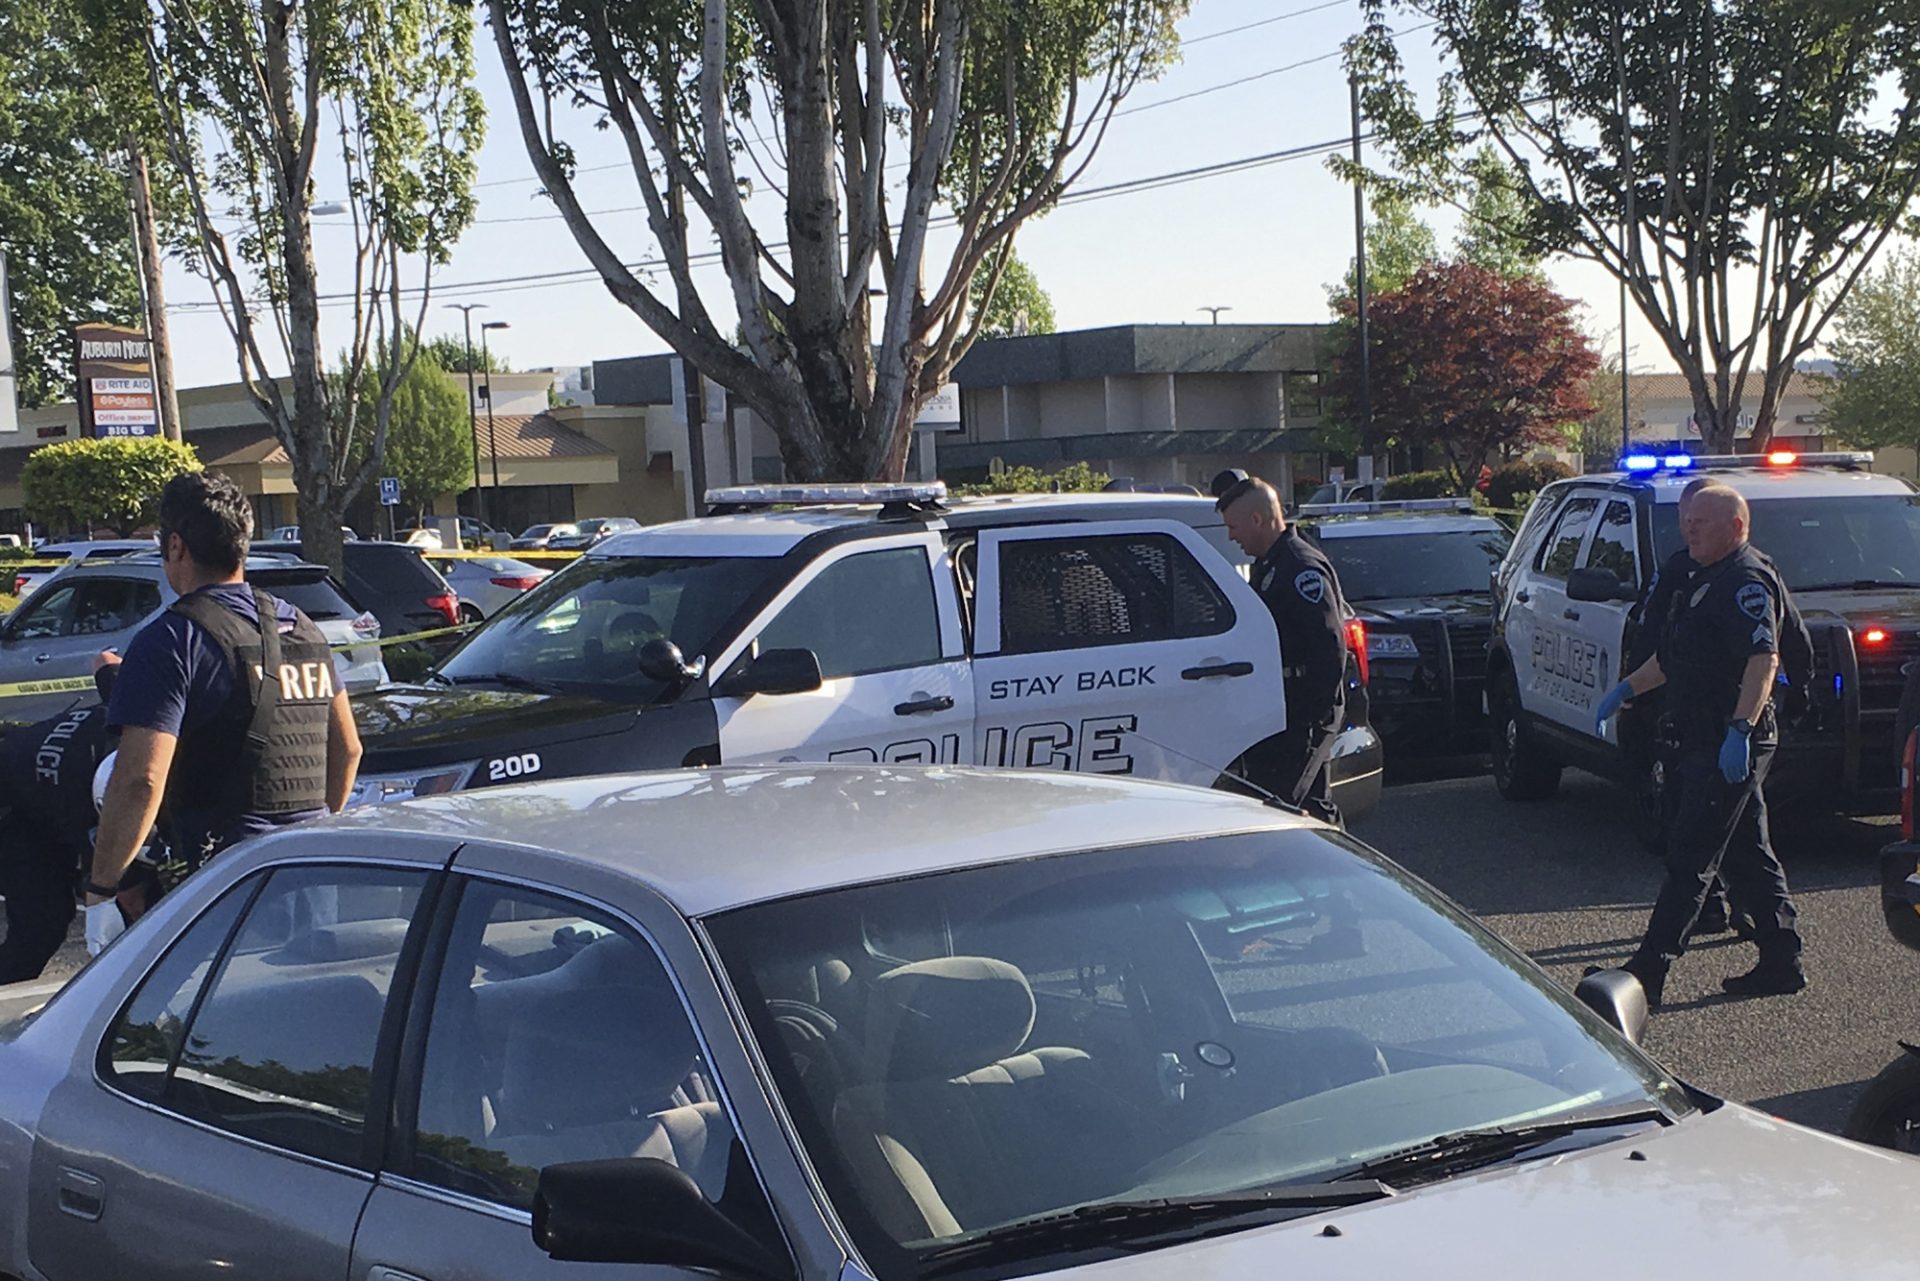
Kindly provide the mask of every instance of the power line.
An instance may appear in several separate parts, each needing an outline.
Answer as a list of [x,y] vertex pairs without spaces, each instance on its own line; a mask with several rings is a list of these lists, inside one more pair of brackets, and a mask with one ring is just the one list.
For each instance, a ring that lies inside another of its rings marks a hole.
[[1334,8],[1346,7],[1352,0],[1326,0],[1326,2],[1261,19],[1229,28],[1192,37],[1183,37],[1180,43],[1183,48],[1281,22],[1290,19]]

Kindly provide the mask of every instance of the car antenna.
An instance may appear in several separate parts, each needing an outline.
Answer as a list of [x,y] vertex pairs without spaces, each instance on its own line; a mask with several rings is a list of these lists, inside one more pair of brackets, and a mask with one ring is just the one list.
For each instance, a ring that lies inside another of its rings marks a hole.
[[[1250,789],[1265,805],[1303,816],[1312,817],[1304,808],[1295,805],[1272,791],[1229,769],[1221,769],[1221,776]],[[1150,745],[1190,763],[1211,769],[1207,762],[1170,746],[1136,729],[1127,731]]]

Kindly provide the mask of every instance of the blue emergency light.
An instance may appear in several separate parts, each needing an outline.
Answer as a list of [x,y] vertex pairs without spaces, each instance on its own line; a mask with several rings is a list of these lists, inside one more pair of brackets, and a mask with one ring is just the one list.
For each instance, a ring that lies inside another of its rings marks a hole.
[[1682,452],[1672,452],[1663,454],[1645,453],[1626,454],[1620,462],[1624,471],[1640,473],[1662,470],[1676,471],[1690,469],[1696,461],[1692,455]]

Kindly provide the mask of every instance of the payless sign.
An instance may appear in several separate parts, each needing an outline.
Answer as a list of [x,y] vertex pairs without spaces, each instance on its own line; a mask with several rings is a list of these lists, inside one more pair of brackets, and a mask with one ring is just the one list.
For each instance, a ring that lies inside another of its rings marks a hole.
[[147,437],[161,435],[151,358],[151,344],[144,330],[99,323],[75,327],[77,388],[82,436],[95,437]]

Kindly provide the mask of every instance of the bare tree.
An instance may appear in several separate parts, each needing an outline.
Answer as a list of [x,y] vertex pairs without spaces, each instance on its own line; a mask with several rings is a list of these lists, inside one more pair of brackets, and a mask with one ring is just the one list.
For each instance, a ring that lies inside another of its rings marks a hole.
[[[1186,0],[487,0],[491,23],[530,158],[551,199],[610,292],[685,358],[753,408],[778,433],[788,471],[799,478],[896,477],[903,471],[912,418],[976,338],[982,309],[968,307],[969,284],[984,263],[996,274],[1024,221],[1047,210],[1085,169],[1123,98],[1170,59]],[[572,148],[555,117],[566,106],[594,111],[622,140],[667,280],[662,289],[619,256],[572,186]],[[717,242],[739,327],[738,347],[694,286],[696,218]],[[764,187],[784,206],[783,226],[772,235],[749,216],[750,196]],[[928,264],[928,235],[937,218],[954,229],[956,245],[944,263]],[[876,272],[886,295],[876,328],[873,301]]]

